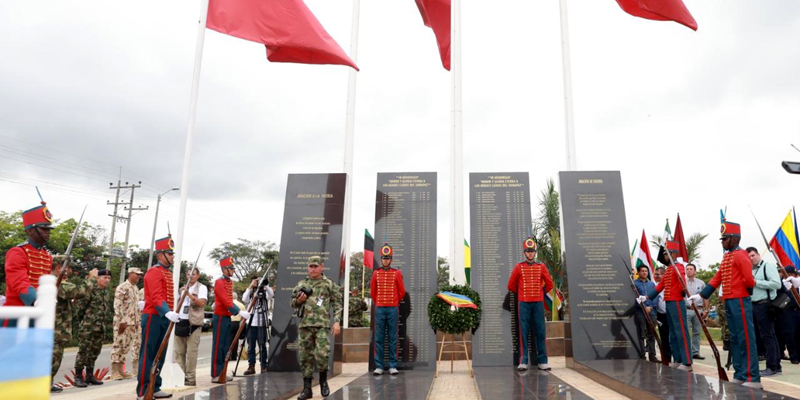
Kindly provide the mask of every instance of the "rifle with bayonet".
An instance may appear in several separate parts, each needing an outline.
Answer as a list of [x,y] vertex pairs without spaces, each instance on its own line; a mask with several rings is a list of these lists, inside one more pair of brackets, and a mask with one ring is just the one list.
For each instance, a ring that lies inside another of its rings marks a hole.
[[[638,305],[639,305],[647,323],[648,328],[655,339],[660,350],[661,358],[661,363],[665,366],[669,366],[669,357],[666,353],[666,349],[664,347],[653,322],[643,303],[637,301]],[[620,255],[626,268],[630,273],[627,274],[629,278],[631,286],[637,300],[642,295],[636,287],[633,278],[633,270],[624,257]]]
[[69,244],[65,253],[65,257],[64,262],[61,268],[56,284],[56,290],[58,290],[62,281],[66,275],[66,271],[68,266],[69,266],[71,253],[77,237],[79,231],[81,227],[82,222],[86,209],[88,205],[85,206],[70,240]]
[[[756,222],[762,237],[766,245],[768,250],[774,257],[779,270],[782,273],[783,277],[788,277],[788,274],[783,267],[779,258],[772,247],[770,245],[761,227],[759,222],[751,208],[750,210]],[[800,295],[795,287],[791,284],[790,290],[794,299],[797,304],[800,304]]]
[[[691,307],[698,319],[711,348],[716,361],[720,380],[729,381],[726,371],[722,365],[719,352],[715,344],[703,318],[693,301],[689,300]],[[685,294],[688,296],[690,292],[689,292],[685,281],[683,277],[677,269],[668,248],[665,245],[664,252],[669,259],[671,267],[676,268],[676,274]]]
[[[166,350],[175,323],[171,321],[158,349],[152,364],[149,383],[143,400],[153,400],[154,388],[156,377],[160,374],[159,362]],[[189,286],[188,281],[178,302],[174,304],[175,309],[174,312],[178,313],[188,294]],[[189,272],[189,276],[191,277],[198,264],[204,245],[203,245],[197,257],[196,261]],[[177,268],[178,273],[180,273],[180,265]]]

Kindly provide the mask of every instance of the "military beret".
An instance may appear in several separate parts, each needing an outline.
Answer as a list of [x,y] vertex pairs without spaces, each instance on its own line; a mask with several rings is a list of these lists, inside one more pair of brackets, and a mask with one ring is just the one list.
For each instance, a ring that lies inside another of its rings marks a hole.
[[98,271],[98,276],[111,276],[111,271],[107,269],[102,269]]

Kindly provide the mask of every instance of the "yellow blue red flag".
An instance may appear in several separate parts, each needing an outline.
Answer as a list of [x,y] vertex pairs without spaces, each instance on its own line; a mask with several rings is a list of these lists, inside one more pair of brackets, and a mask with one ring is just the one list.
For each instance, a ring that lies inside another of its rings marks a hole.
[[783,266],[792,265],[796,267],[800,266],[800,250],[798,247],[798,240],[796,232],[795,224],[793,220],[792,212],[790,211],[776,232],[769,244],[778,256]]
[[444,291],[437,294],[437,296],[449,304],[458,308],[470,308],[477,309],[477,307],[469,297],[462,295]]

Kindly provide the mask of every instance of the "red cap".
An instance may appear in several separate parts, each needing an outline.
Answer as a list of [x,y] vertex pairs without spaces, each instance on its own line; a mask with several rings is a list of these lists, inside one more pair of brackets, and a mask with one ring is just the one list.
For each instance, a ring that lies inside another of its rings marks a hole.
[[667,240],[666,246],[669,251],[672,252],[680,252],[680,245],[677,241]]
[[393,256],[393,248],[387,243],[386,243],[381,247],[380,252],[381,258],[392,258]]
[[155,241],[155,251],[159,252],[174,253],[174,241],[171,239],[171,234],[166,237],[159,239]]
[[220,260],[220,267],[223,268],[230,267],[234,267],[234,263],[233,259],[231,255],[228,255]]
[[53,221],[52,215],[47,207],[45,202],[43,200],[40,206],[38,206],[23,212],[22,216],[23,226],[25,230],[36,227],[39,227],[47,229],[53,229],[52,223]]
[[740,237],[741,233],[740,224],[724,220],[721,225],[721,236],[733,236]]

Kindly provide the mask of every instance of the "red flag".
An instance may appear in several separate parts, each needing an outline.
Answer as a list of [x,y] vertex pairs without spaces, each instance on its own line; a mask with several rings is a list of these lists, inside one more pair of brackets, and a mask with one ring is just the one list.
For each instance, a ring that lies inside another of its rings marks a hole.
[[680,215],[678,214],[673,240],[679,243],[680,248],[679,257],[683,258],[684,262],[690,262],[687,248],[680,218]]
[[697,23],[689,11],[681,0],[617,0],[617,2],[624,11],[634,16],[652,20],[666,21],[671,20],[686,26],[696,31],[698,27]]
[[365,229],[365,238],[364,245],[363,262],[364,266],[370,268],[368,269],[373,269],[374,261],[374,240],[367,229]]
[[239,38],[264,44],[267,50],[268,61],[311,64],[332,64],[349,66],[357,70],[358,68],[337,43],[330,36],[302,0],[210,0],[206,26],[210,29]]
[[436,37],[443,66],[446,70],[450,71],[450,54],[451,32],[451,4],[450,0],[415,0],[423,20],[425,26],[432,28]]

